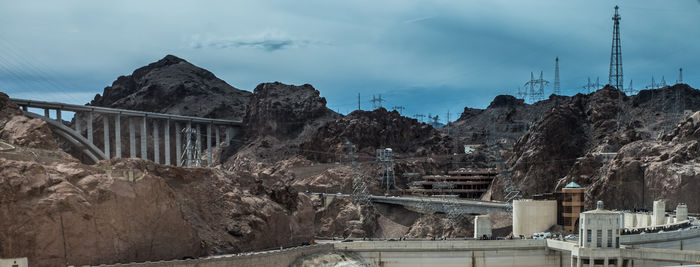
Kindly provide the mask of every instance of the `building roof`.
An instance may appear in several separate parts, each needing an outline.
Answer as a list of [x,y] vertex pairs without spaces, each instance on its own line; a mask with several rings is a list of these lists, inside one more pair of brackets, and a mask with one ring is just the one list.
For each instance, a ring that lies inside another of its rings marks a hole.
[[582,188],[581,186],[573,181],[571,182],[564,187],[565,188]]

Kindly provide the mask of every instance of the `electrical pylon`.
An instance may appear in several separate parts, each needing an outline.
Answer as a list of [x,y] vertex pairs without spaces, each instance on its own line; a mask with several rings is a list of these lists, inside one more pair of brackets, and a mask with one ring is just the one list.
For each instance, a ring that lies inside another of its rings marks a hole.
[[559,68],[559,61],[558,57],[556,57],[555,62],[555,72],[554,83],[553,94],[557,95],[561,95],[560,88]]
[[615,6],[615,13],[612,19],[614,21],[613,34],[613,38],[612,43],[610,64],[609,79],[609,84],[621,91],[623,91],[623,78],[622,57],[621,53],[620,32],[619,25],[621,18],[618,12],[619,8],[618,6]]

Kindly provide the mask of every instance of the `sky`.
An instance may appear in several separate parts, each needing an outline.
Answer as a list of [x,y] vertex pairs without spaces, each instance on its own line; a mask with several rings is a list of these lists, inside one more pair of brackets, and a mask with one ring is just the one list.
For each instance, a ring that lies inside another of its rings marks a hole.
[[[511,0],[451,1],[388,0],[382,1],[281,0],[263,1],[93,1],[89,0],[45,1],[0,1],[0,91],[17,98],[85,104],[121,75],[131,74],[135,69],[172,54],[210,71],[236,88],[251,91],[260,83],[278,81],[291,84],[312,84],[327,100],[329,108],[345,114],[357,109],[359,93],[361,110],[372,109],[371,97],[381,95],[387,108],[402,106],[404,116],[436,114],[444,124],[448,111],[453,122],[466,107],[484,108],[499,94],[516,94],[534,72],[554,83],[554,58],[559,56],[562,95],[581,93],[588,77],[607,83],[611,48],[614,6],[620,5],[622,56],[625,86],[632,80],[634,89],[641,89],[650,84],[652,75],[673,85],[679,78],[679,68],[684,68],[683,81],[698,88],[700,69],[700,0],[570,0],[515,1]],[[552,94],[553,86],[547,86],[544,95]]]

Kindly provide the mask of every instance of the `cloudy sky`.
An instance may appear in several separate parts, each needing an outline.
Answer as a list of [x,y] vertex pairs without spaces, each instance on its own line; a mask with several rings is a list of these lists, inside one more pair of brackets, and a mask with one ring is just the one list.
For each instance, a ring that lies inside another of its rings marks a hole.
[[[237,88],[251,91],[258,83],[276,81],[294,84],[311,83],[327,100],[330,108],[346,114],[357,108],[357,93],[361,93],[362,109],[371,108],[370,97],[381,94],[387,107],[405,106],[404,115],[439,114],[443,122],[447,112],[460,113],[465,106],[483,108],[498,94],[514,94],[530,78],[530,72],[544,72],[544,78],[553,82],[555,57],[559,56],[562,93],[568,95],[580,92],[588,77],[607,83],[611,44],[613,6],[620,4],[622,49],[626,87],[633,79],[633,88],[641,89],[649,84],[652,74],[658,81],[663,76],[670,85],[678,79],[678,68],[684,67],[684,81],[697,88],[700,71],[700,0],[633,0],[624,1],[584,0],[566,1],[554,0],[532,1],[495,0],[471,1],[421,1],[413,0],[353,1],[305,0],[247,1],[23,1],[0,0],[0,90],[14,97],[84,104],[118,77],[172,53],[210,71]],[[551,86],[545,89],[546,96],[552,92]]]

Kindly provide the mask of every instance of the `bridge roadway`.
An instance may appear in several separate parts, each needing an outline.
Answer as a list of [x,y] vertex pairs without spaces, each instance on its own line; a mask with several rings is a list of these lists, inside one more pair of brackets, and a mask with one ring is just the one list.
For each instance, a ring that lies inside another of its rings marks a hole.
[[[47,122],[55,132],[66,139],[80,150],[89,158],[96,162],[105,159],[122,157],[121,132],[121,121],[128,122],[129,142],[129,157],[133,158],[137,157],[135,122],[140,125],[140,158],[172,166],[171,155],[171,139],[175,139],[175,165],[180,166],[184,165],[188,167],[200,165],[201,160],[197,156],[202,149],[202,126],[206,127],[206,143],[207,165],[212,165],[212,141],[215,141],[214,146],[218,148],[221,144],[220,130],[225,129],[225,146],[229,145],[235,134],[235,130],[242,126],[242,121],[227,120],[186,116],[110,108],[11,98],[17,104],[28,117],[41,119]],[[103,136],[100,140],[103,144],[103,148],[98,148],[95,144],[93,134],[94,118],[97,114],[102,118]],[[62,111],[75,112],[74,123],[68,127],[62,119]],[[28,108],[44,109],[44,116],[29,111]],[[55,110],[55,120],[50,117],[50,110]],[[150,142],[153,149],[150,156],[147,149]],[[175,128],[173,137],[170,130],[171,124]],[[162,153],[164,160],[160,160]],[[161,142],[163,149],[161,153]]]
[[[447,213],[449,209],[452,213],[465,214],[481,214],[499,212],[506,212],[510,210],[508,203],[503,202],[474,200],[455,198],[426,197],[406,196],[384,196],[370,195],[371,202],[405,206],[420,210],[427,209],[441,213]],[[351,194],[341,194],[311,193],[325,196],[326,198],[338,197],[351,197]]]

